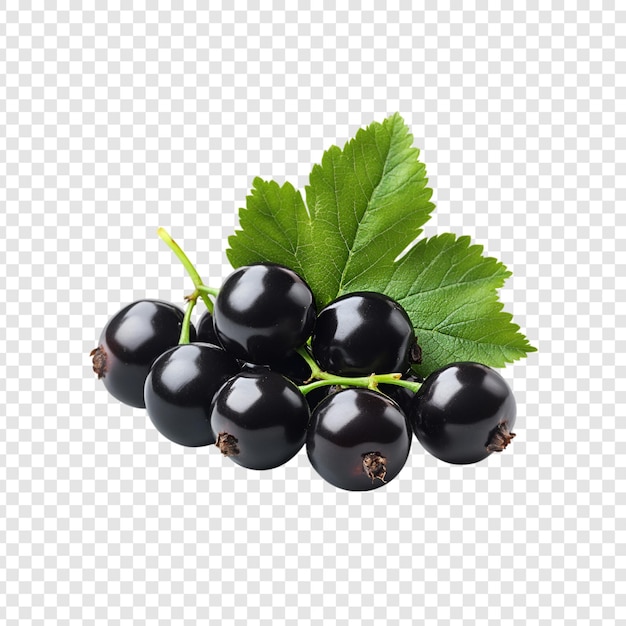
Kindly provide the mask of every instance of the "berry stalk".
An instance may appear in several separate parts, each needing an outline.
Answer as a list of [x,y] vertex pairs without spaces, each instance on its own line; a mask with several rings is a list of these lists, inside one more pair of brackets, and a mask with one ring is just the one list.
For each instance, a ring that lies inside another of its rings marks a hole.
[[164,228],[160,227],[157,231],[158,236],[166,243],[183,265],[188,273],[194,284],[196,291],[186,299],[195,301],[200,296],[208,310],[213,313],[213,304],[209,299],[207,294],[212,293],[212,291],[217,291],[206,287],[196,269],[185,253]]
[[217,296],[220,290],[220,289],[207,286],[203,284],[199,285],[196,285],[196,290],[201,294],[207,294],[211,295],[215,297]]
[[378,391],[378,384],[391,384],[408,388],[415,393],[420,389],[421,383],[413,382],[401,379],[403,373],[370,374],[372,375],[361,377],[347,377],[336,375],[322,371],[315,361],[303,346],[303,348],[298,349],[298,353],[305,359],[311,370],[310,382],[303,385],[299,386],[299,390],[305,395],[309,392],[321,387],[332,385],[351,387],[360,387]]
[[179,341],[179,345],[188,344],[190,343],[190,328],[191,314],[196,303],[196,298],[189,298],[187,306],[184,316],[182,324],[181,332]]

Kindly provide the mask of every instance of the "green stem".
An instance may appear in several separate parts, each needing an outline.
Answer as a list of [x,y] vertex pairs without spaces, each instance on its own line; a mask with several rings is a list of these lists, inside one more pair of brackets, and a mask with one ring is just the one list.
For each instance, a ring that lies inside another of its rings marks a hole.
[[378,390],[378,384],[391,384],[408,388],[415,393],[420,389],[421,383],[413,382],[401,379],[402,373],[374,374],[369,376],[359,377],[347,377],[335,375],[321,370],[319,366],[308,351],[304,345],[296,351],[307,363],[312,371],[309,380],[303,385],[299,386],[300,391],[304,394],[323,386],[335,385],[351,387],[361,387]]
[[333,384],[327,380],[318,380],[306,384],[298,386],[298,388],[304,396],[311,391],[325,386],[329,386]]
[[[405,387],[415,393],[420,389],[423,383],[417,382],[413,382],[399,378],[380,380],[381,383],[388,384]],[[390,374],[382,376],[395,376],[395,374]]]
[[190,326],[191,314],[196,303],[196,299],[191,297],[188,302],[183,320],[182,325],[181,333],[179,341],[179,345],[186,344],[190,344],[190,339],[189,335],[190,331]]
[[309,392],[320,387],[331,385],[366,388],[377,391],[380,384],[391,384],[405,387],[416,393],[422,385],[419,383],[403,380],[401,380],[402,373],[396,373],[382,374],[378,375],[374,374],[364,377],[343,377],[320,371],[311,378],[317,378],[318,380],[299,386],[299,390],[305,395]]
[[305,346],[303,346],[296,350],[302,357],[306,362],[310,368],[311,372],[310,379],[319,378],[323,373],[318,365],[312,357],[307,350]]
[[197,285],[196,288],[200,293],[205,293],[213,296],[217,296],[220,290],[217,288],[210,287],[202,284],[203,285]]
[[[213,305],[206,292],[202,290],[205,286],[202,280],[194,266],[184,252],[164,228],[160,227],[157,231],[158,236],[164,241],[182,263],[192,280],[199,294],[207,308],[212,313],[213,311]],[[196,301],[193,296],[189,299]]]

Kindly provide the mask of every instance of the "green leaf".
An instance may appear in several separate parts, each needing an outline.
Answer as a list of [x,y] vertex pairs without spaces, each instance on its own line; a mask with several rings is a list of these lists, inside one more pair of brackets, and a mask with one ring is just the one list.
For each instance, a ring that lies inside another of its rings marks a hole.
[[359,130],[355,138],[348,142],[342,150],[334,145],[323,156],[321,164],[313,167],[306,193],[308,213],[299,193],[288,183],[281,187],[274,183],[255,179],[252,192],[247,198],[246,209],[240,209],[240,228],[228,241],[230,248],[225,252],[234,268],[259,261],[281,263],[300,273],[310,286],[320,308],[341,293],[352,290],[351,285],[371,270],[383,274],[392,270],[395,258],[421,233],[421,226],[427,221],[434,206],[430,201],[432,190],[427,188],[425,165],[418,161],[419,151],[412,146],[413,139],[400,116],[396,114],[384,121]]
[[292,268],[309,283],[319,309],[340,295],[361,290],[380,291],[399,301],[410,316],[423,351],[423,363],[415,369],[423,376],[453,361],[472,360],[494,367],[501,367],[535,350],[528,342],[498,299],[497,291],[511,274],[497,260],[482,256],[482,246],[471,245],[468,237],[457,238],[449,233],[422,240],[417,240],[434,207],[430,201],[432,192],[427,186],[426,172],[408,129],[399,115],[395,115],[362,129],[341,149],[335,145],[324,153],[321,163],[313,167],[306,191],[306,207],[301,193],[288,183],[281,185],[256,178],[244,208],[239,211],[240,228],[228,239],[227,257],[234,268],[257,262],[274,262]]
[[419,151],[412,146],[413,138],[397,113],[380,124],[376,123],[358,131],[356,137],[347,143],[342,151],[335,146],[325,153],[321,164],[313,167],[306,193],[307,203],[312,219],[312,237],[317,253],[310,272],[316,294],[323,303],[329,302],[340,293],[354,291],[353,284],[372,270],[383,273],[392,270],[395,258],[422,232],[421,227],[429,218],[434,206],[430,201],[433,190],[426,188],[427,181],[425,167],[418,159]]
[[239,218],[240,228],[228,240],[230,247],[226,252],[231,265],[235,268],[257,262],[275,262],[291,268],[305,278],[311,249],[311,222],[301,195],[290,183],[286,183],[281,187],[274,181],[267,182],[258,177],[254,179],[252,192],[247,197],[247,207],[239,210]]
[[423,363],[415,368],[416,372],[424,376],[453,361],[476,361],[492,367],[501,367],[536,350],[519,331],[519,326],[511,322],[512,316],[502,310],[503,306],[498,300],[497,290],[511,274],[502,263],[493,258],[482,256],[483,246],[470,245],[470,238],[466,236],[456,238],[451,232],[427,239],[422,239],[396,263],[394,270],[388,276],[369,279],[354,285],[357,289],[367,289],[383,292],[399,302],[406,310],[414,325],[423,354]]

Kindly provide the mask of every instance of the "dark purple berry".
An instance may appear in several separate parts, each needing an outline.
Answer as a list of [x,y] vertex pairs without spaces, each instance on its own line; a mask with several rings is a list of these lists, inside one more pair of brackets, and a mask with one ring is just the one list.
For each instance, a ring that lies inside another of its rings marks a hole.
[[374,390],[349,388],[328,396],[318,404],[313,412],[306,440],[308,457],[316,471],[328,482],[340,488],[355,491],[371,490],[382,486],[394,478],[405,464],[409,453],[412,435],[408,421],[395,402]]
[[303,446],[310,414],[305,398],[296,386],[282,375],[263,368],[252,371],[244,371],[227,381],[215,395],[210,415],[211,427],[217,435],[217,444],[222,453],[243,467],[260,470],[275,468],[289,461]]
[[504,379],[494,370],[482,364],[471,362],[451,363],[429,375],[416,395],[409,412],[409,418],[418,439],[427,451],[443,461],[456,464],[468,464],[481,461],[495,451],[502,451],[515,435],[511,432],[516,420],[516,404],[512,391]]
[[[145,408],[144,395],[144,386],[146,378],[155,359],[179,342],[184,314],[182,310],[170,303],[157,300],[141,300],[126,306],[108,321],[100,337],[98,346],[90,354],[93,360],[93,369],[103,382],[109,393],[125,404],[135,407]],[[196,336],[195,328],[190,324],[190,340],[194,340]]]
[[145,398],[148,415],[159,432],[172,441],[181,445],[195,447],[215,443],[217,437],[213,432],[209,421],[210,407],[214,394],[226,380],[239,372],[240,367],[235,358],[213,344],[194,343],[176,346],[159,357],[155,362],[145,382]]
[[356,292],[339,297],[320,312],[316,321],[311,344],[313,355],[324,371],[344,376],[364,376],[375,373],[407,372],[412,362],[419,358],[417,345],[412,323],[404,309],[395,301],[383,294],[372,292]]
[[276,264],[257,264],[239,268],[226,278],[216,298],[214,310],[214,328],[221,345],[240,360],[261,364],[269,364],[288,357],[292,352],[304,344],[310,335],[315,321],[316,312],[313,294],[304,280],[290,269]]

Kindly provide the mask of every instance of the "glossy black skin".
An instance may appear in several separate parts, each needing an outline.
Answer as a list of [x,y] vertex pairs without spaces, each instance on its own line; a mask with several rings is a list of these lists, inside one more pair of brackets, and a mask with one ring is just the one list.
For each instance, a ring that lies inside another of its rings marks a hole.
[[[157,300],[141,300],[128,305],[110,319],[103,330],[99,340],[99,347],[104,360],[101,377],[107,390],[116,398],[127,405],[140,408],[145,407],[144,396],[144,384],[152,365],[156,358],[172,347],[178,344],[184,315],[183,311],[171,303]],[[195,328],[190,324],[190,339],[194,340],[196,336]]]
[[411,321],[402,307],[392,299],[382,294],[373,292],[355,292],[338,298],[319,312],[311,342],[313,356],[324,371],[346,376],[364,376],[375,373],[407,372],[411,363],[411,351],[417,343]]
[[504,379],[494,370],[482,364],[470,362],[451,363],[428,376],[418,392],[409,412],[409,418],[417,438],[427,451],[441,460],[455,464],[469,464],[479,462],[491,454],[486,447],[494,430],[502,422],[506,422],[509,430],[514,427],[516,416],[516,404],[512,391]]
[[240,367],[236,359],[215,345],[203,343],[193,343],[174,347],[157,359],[146,380],[145,387],[145,398],[148,415],[159,432],[172,441],[178,444],[191,447],[205,446],[214,443],[216,439],[209,422],[210,406],[216,392],[224,382],[239,372]]
[[209,343],[220,346],[217,336],[214,329],[213,316],[207,309],[199,319],[197,327],[197,342]]
[[[416,393],[406,387],[388,384],[379,384],[378,389],[397,403],[403,412],[407,415]],[[402,377],[402,379],[412,382],[423,382],[423,378],[411,372]]]
[[227,433],[237,439],[239,454],[228,457],[236,463],[250,469],[263,470],[278,467],[292,458],[304,445],[310,412],[304,397],[293,383],[280,374],[261,368],[253,371],[247,370],[227,381],[215,396],[210,415],[211,427],[216,434]]
[[238,268],[226,278],[216,298],[213,315],[216,334],[222,346],[242,361],[265,364],[283,359],[306,342],[315,324],[316,311],[313,294],[305,281],[290,269],[274,264],[257,264]]
[[[328,482],[342,489],[354,491],[372,490],[383,486],[395,477],[405,465],[411,446],[412,433],[407,419],[395,403],[381,394],[367,389],[349,388],[328,396],[318,404],[312,415],[306,443],[309,460],[317,472]],[[384,482],[377,478],[373,480],[363,470],[363,455],[379,451],[387,460],[387,472]]]
[[[277,364],[267,365],[263,365],[248,363],[242,364],[242,371],[254,372],[269,371],[273,371],[283,375],[292,382],[297,385],[303,385],[310,377],[311,372],[309,367],[299,354],[293,352],[293,356],[282,361]],[[319,402],[330,393],[335,393],[338,389],[335,385],[328,385],[309,391],[305,396],[307,403],[312,411]]]

